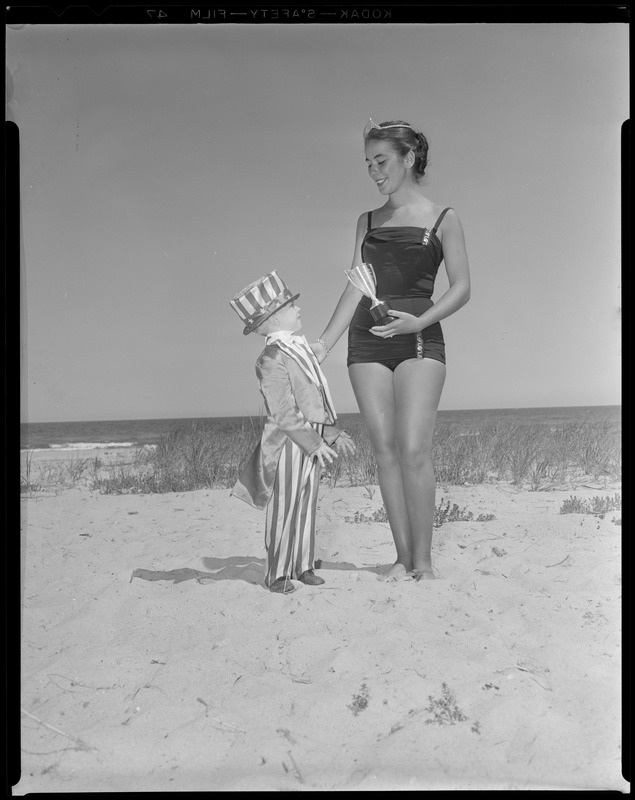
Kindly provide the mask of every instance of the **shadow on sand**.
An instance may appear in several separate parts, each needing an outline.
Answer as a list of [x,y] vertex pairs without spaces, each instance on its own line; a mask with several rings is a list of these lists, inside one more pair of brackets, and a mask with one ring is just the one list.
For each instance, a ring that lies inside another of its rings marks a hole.
[[[229,580],[241,580],[251,584],[264,586],[264,558],[259,558],[247,556],[235,556],[225,558],[205,557],[201,560],[209,572],[187,567],[164,571],[141,569],[134,569],[131,575],[130,582],[135,578],[139,578],[149,581],[158,581],[163,580],[178,583],[189,580],[195,580],[199,583],[208,583]],[[346,562],[330,562],[317,559],[315,563],[315,570],[335,570],[356,572],[363,571],[374,573],[378,575],[386,568],[382,566],[374,567],[358,567],[354,564]]]

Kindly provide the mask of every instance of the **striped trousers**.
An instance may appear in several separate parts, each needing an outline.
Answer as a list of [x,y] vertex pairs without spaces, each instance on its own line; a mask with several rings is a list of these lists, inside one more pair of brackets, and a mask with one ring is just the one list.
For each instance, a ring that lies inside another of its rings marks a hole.
[[[315,532],[315,522],[320,476],[319,462],[313,457],[309,457],[288,438],[280,455],[273,491],[266,510],[265,547],[266,551],[265,566],[265,585],[270,586],[276,579],[284,577],[297,578],[305,571],[314,568]],[[324,428],[323,424],[310,423],[321,436]]]

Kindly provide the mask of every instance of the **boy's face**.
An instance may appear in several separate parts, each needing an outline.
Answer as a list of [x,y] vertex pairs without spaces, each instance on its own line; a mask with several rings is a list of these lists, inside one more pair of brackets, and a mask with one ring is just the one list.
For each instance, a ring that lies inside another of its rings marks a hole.
[[300,331],[302,327],[301,316],[301,309],[295,302],[291,302],[275,314],[273,319],[275,326],[278,330],[287,330],[292,332],[296,332]]

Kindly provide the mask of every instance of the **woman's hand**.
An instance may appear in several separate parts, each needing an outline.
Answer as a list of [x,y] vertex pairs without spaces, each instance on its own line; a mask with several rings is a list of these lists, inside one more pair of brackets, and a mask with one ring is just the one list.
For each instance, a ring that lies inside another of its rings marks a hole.
[[314,353],[317,359],[320,364],[324,361],[328,354],[326,347],[322,344],[318,342],[311,342],[310,346]]
[[401,311],[390,310],[386,313],[394,318],[392,322],[386,325],[380,326],[375,326],[370,328],[370,332],[381,338],[391,338],[396,335],[401,335],[413,333],[417,333],[421,331],[421,322],[417,316]]

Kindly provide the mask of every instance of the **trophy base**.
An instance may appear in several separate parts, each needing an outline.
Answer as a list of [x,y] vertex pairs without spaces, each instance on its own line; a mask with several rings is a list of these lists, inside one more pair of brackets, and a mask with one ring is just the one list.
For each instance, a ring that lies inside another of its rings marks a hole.
[[381,300],[378,304],[371,307],[370,312],[376,325],[387,325],[395,319],[387,314],[390,307],[386,302],[382,301]]

